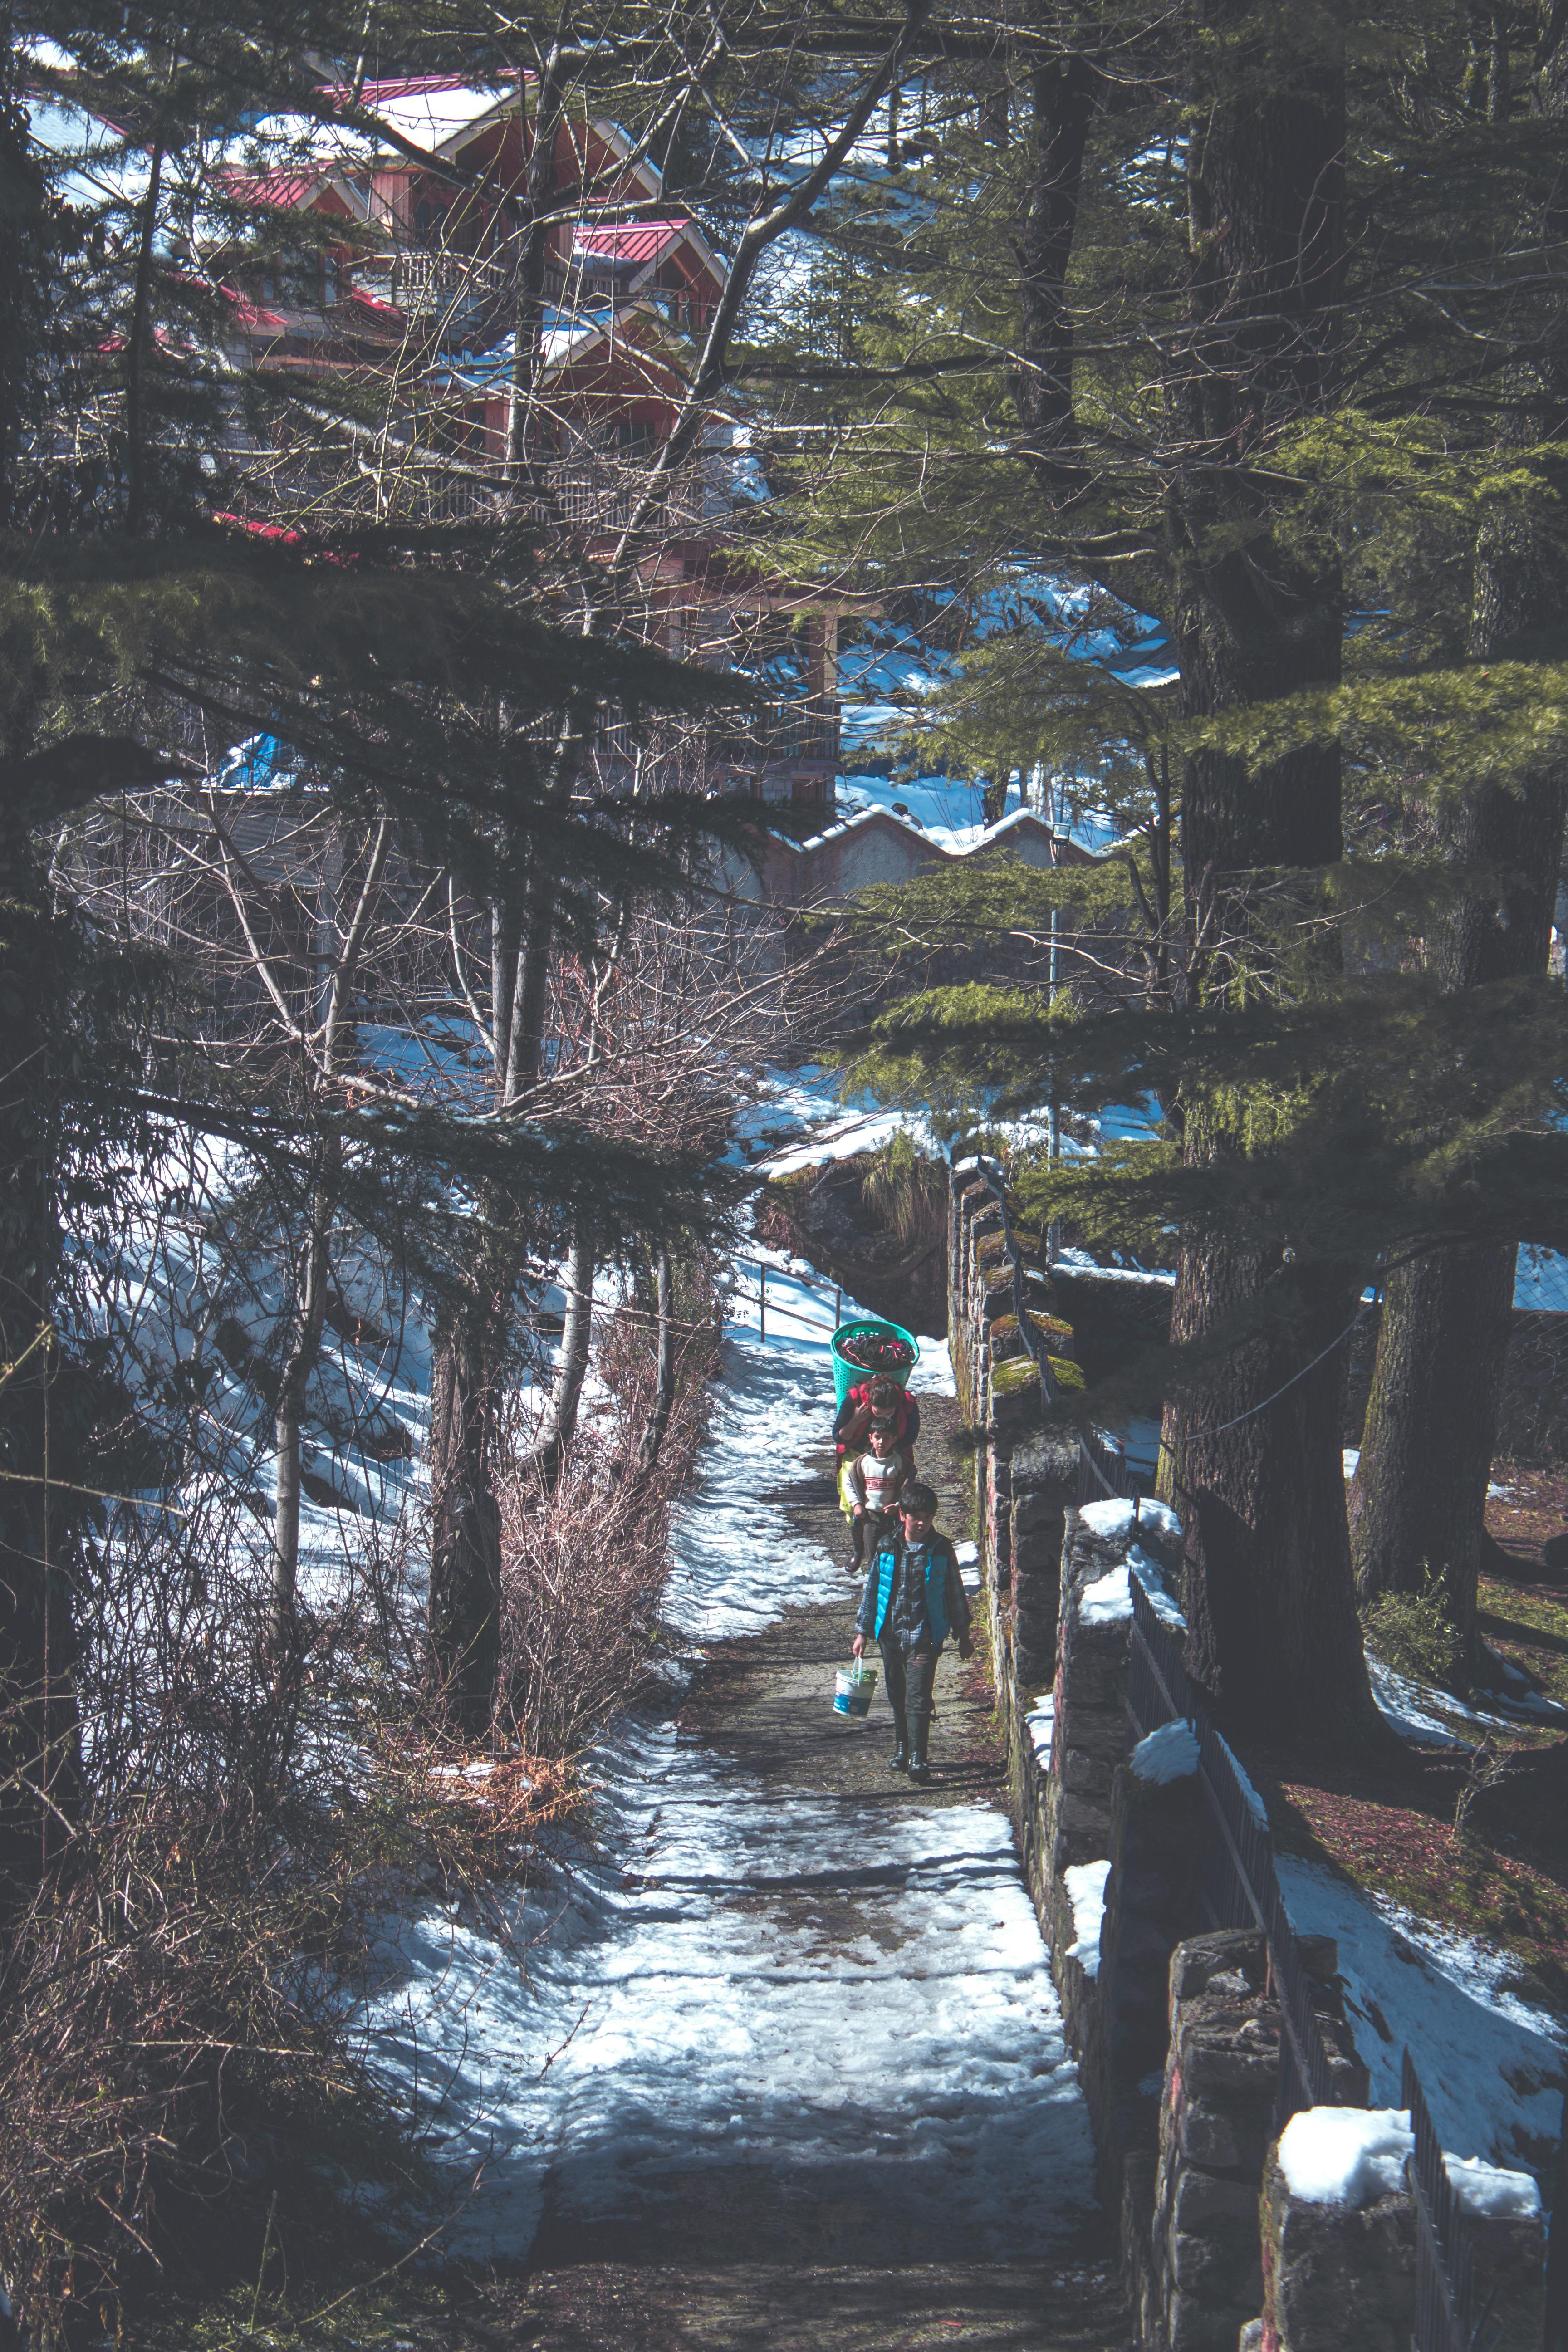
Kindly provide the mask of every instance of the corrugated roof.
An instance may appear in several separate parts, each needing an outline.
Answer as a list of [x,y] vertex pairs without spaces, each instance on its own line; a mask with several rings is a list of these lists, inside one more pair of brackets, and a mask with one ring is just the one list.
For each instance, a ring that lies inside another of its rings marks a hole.
[[254,206],[293,210],[300,208],[321,184],[323,174],[306,171],[289,171],[282,168],[253,173],[229,169],[221,170],[216,176],[226,194],[237,203]]
[[595,228],[577,228],[574,249],[580,256],[640,264],[654,261],[690,226],[687,218],[670,220],[624,222]]

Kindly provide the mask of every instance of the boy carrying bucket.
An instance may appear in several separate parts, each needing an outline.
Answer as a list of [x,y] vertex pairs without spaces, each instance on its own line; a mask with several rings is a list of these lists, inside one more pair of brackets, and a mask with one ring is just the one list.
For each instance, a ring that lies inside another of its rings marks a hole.
[[901,1531],[873,1548],[851,1651],[858,1661],[872,1638],[879,1643],[888,1696],[895,1718],[895,1747],[890,1765],[922,1785],[929,1778],[927,1749],[933,1680],[938,1658],[950,1632],[957,1636],[960,1658],[972,1655],[969,1607],[952,1542],[933,1528],[939,1500],[931,1488],[916,1481],[905,1486],[897,1502]]

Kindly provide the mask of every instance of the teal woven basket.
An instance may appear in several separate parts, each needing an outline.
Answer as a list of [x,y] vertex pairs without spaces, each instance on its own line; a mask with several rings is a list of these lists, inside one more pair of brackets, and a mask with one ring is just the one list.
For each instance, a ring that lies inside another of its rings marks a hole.
[[881,1318],[862,1317],[838,1326],[833,1336],[831,1350],[837,1403],[841,1405],[850,1388],[873,1376],[873,1369],[846,1361],[840,1346],[857,1334],[870,1333],[892,1335],[906,1344],[910,1351],[910,1361],[900,1369],[888,1368],[888,1375],[904,1388],[920,1355],[919,1342],[913,1335],[897,1324]]

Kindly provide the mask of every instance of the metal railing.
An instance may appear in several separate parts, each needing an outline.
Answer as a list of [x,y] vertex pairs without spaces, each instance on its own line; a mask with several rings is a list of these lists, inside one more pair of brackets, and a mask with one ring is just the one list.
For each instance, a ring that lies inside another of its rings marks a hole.
[[784,1324],[793,1313],[798,1319],[805,1320],[799,1308],[792,1305],[786,1286],[792,1286],[815,1299],[832,1297],[835,1330],[842,1318],[842,1286],[819,1284],[777,1267],[771,1267],[763,1261],[739,1259],[732,1262],[737,1274],[751,1274],[756,1276],[755,1298],[758,1308],[760,1339],[766,1340],[769,1306],[769,1279],[772,1276],[774,1326]]
[[1497,2288],[1476,2312],[1475,2249],[1471,2220],[1454,2190],[1408,2046],[1403,2055],[1401,2099],[1410,2115],[1415,2150],[1408,2169],[1416,2217],[1416,2314],[1413,2339],[1414,2352],[1494,2352],[1502,2336],[1501,2324],[1490,2321]]
[[1279,1891],[1270,1832],[1227,1744],[1215,1727],[1189,1677],[1176,1632],[1161,1618],[1135,1567],[1130,1576],[1133,1616],[1130,1646],[1129,1713],[1136,1739],[1179,1717],[1191,1722],[1199,1748],[1198,1784],[1206,1802],[1211,1834],[1205,1840],[1203,1903],[1214,1929],[1255,1928],[1266,1940],[1270,1981],[1281,2008],[1280,2068],[1274,2126],[1278,2132],[1293,2114],[1307,2106],[1345,2103],[1317,2017],[1310,1980]]
[[[1211,1835],[1205,1841],[1203,1903],[1214,1928],[1255,1928],[1265,1937],[1269,1980],[1282,2014],[1275,2125],[1277,2135],[1295,2113],[1317,2105],[1363,2105],[1358,2083],[1353,2096],[1324,2039],[1307,1969],[1279,1889],[1271,1832],[1230,1748],[1214,1726],[1190,1680],[1176,1628],[1163,1619],[1135,1567],[1130,1575],[1132,1609],[1127,1708],[1135,1738],[1181,1717],[1191,1723],[1199,1747],[1198,1783],[1207,1809]],[[1485,2331],[1490,2306],[1472,2315],[1473,2253],[1468,2218],[1455,2197],[1409,2048],[1404,2052],[1401,2097],[1411,2116],[1415,2148],[1409,2173],[1417,2221],[1416,2313],[1412,2352],[1493,2352],[1497,2336]]]

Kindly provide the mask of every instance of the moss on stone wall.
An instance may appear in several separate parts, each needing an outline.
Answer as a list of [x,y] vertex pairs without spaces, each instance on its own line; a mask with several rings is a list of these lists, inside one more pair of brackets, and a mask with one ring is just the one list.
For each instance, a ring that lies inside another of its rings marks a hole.
[[[1046,1341],[1064,1354],[1071,1349],[1075,1341],[1074,1327],[1065,1321],[1039,1311],[1032,1311],[1030,1319],[1035,1328]],[[1009,1341],[1019,1332],[1016,1315],[1005,1315],[994,1319],[990,1328],[993,1347],[999,1341]]]

